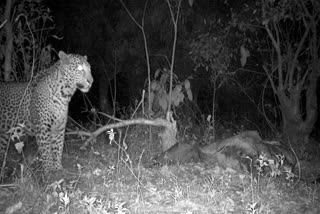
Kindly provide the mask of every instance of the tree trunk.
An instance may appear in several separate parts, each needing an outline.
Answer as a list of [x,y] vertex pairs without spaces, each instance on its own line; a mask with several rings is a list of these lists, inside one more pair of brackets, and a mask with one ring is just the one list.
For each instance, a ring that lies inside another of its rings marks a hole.
[[[316,66],[313,66],[313,70],[309,76],[308,86],[306,90],[306,94],[305,103],[303,103],[301,98],[303,85],[299,84],[295,85],[289,92],[287,96],[285,91],[278,91],[278,98],[279,98],[283,121],[283,138],[284,142],[289,143],[297,148],[302,148],[300,147],[308,142],[309,136],[313,129],[315,123],[317,119],[317,95],[316,91],[317,85],[317,80],[319,73]],[[300,107],[304,105],[305,110]]]
[[10,81],[11,72],[12,72],[12,62],[13,42],[13,38],[12,25],[10,17],[11,17],[11,12],[12,4],[13,4],[12,0],[7,0],[6,3],[4,18],[7,21],[5,25],[6,37],[5,57],[4,68],[4,81]]

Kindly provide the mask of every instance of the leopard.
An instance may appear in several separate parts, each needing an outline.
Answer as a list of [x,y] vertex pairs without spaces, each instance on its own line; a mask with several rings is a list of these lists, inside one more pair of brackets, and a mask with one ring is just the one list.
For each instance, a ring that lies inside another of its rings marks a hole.
[[40,70],[29,82],[0,82],[0,155],[8,151],[8,145],[11,141],[10,130],[20,124],[23,130],[26,135],[34,137],[36,142],[39,160],[43,168],[46,172],[56,170],[63,170],[62,159],[66,126],[68,117],[69,104],[77,89],[84,93],[89,91],[93,83],[93,77],[91,71],[91,67],[86,56],[75,54],[67,54],[60,50],[58,54],[59,59],[51,67]]

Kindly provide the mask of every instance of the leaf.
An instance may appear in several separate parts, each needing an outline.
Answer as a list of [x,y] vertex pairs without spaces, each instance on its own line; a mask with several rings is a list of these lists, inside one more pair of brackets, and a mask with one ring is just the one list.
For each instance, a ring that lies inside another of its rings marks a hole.
[[172,102],[174,106],[178,106],[182,101],[183,103],[184,98],[184,94],[182,92],[182,87],[181,85],[177,85],[172,92]]
[[151,107],[153,105],[154,97],[155,99],[155,95],[152,91],[150,94],[150,101]]
[[166,111],[167,109],[168,103],[166,97],[167,96],[161,96],[163,97],[159,97],[159,104],[163,111]]
[[211,121],[211,117],[213,116],[209,115],[208,115],[206,119],[209,124]]
[[151,88],[153,91],[157,91],[159,86],[159,85],[158,81],[154,80],[153,80],[151,84]]
[[160,67],[159,69],[157,69],[154,75],[155,80],[159,75],[161,71]]
[[189,6],[192,7],[194,2],[193,0],[188,0]]
[[183,93],[176,93],[178,94],[174,94],[177,96],[172,96],[172,104],[175,106],[179,106],[179,105],[182,101],[183,103],[184,97]]
[[241,66],[244,67],[246,63],[247,59],[250,55],[250,53],[248,49],[247,50],[243,44],[240,48],[241,60],[240,58],[241,64]]
[[165,72],[167,73],[163,73],[161,77],[159,82],[161,83],[158,83],[162,86],[165,86],[166,83],[170,76],[169,77],[169,72]]
[[190,89],[190,82],[187,78],[184,82],[184,85],[185,89]]
[[188,98],[191,102],[193,99],[193,95],[191,89],[187,89],[186,92],[188,96]]
[[191,102],[193,99],[193,97],[191,87],[190,82],[187,78],[184,82],[184,86],[186,90],[187,96],[188,94],[188,98]]

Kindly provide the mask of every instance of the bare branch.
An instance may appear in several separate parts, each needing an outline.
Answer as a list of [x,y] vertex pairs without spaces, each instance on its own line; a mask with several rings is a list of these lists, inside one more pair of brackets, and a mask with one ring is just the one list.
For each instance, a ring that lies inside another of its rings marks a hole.
[[[285,78],[284,86],[286,86],[284,87],[289,89],[291,88],[293,84],[292,83],[292,79],[293,75],[291,75],[288,71]],[[292,57],[293,53],[292,55],[293,50],[291,49],[293,49],[290,44],[289,44],[287,48],[287,63],[286,61],[287,65],[287,71],[289,70],[290,64],[288,59],[294,58]]]
[[179,0],[179,1],[176,18],[174,18],[174,14],[172,10],[171,5],[169,1],[170,0],[167,0],[167,3],[170,11],[171,17],[174,27],[174,38],[172,52],[170,70],[170,84],[169,97],[168,112],[170,111],[171,107],[172,92],[173,78],[173,70],[175,59],[176,45],[177,41],[178,25],[178,21],[180,8],[181,4],[181,0]]
[[283,84],[282,67],[282,59],[280,47],[279,40],[277,42],[276,40],[271,32],[270,27],[269,29],[268,23],[265,23],[264,25],[269,37],[271,40],[274,47],[276,51],[278,62],[278,71],[279,85],[279,89],[282,90],[283,88]]
[[170,67],[170,62],[167,56],[163,54],[150,54],[150,56],[153,56],[164,57],[166,61],[167,62],[169,67]]
[[305,82],[307,77],[310,72],[310,70],[308,67],[307,71],[306,71],[301,79],[301,81],[299,82],[301,86],[302,87],[304,83]]
[[300,5],[304,8],[303,9],[306,17],[307,15],[310,19],[312,16],[306,6],[304,2],[305,1],[300,1],[298,2],[302,4]]
[[279,33],[278,25],[274,22],[273,21],[273,26],[275,30],[276,34],[276,39],[278,46],[277,44],[278,50],[277,49],[278,66],[278,71],[279,83],[279,87],[283,88],[283,71],[282,67],[283,63],[281,52],[280,42],[281,40]]
[[146,11],[147,6],[148,2],[148,0],[145,2],[145,4],[143,13],[142,22],[142,26],[144,29],[144,23],[146,22],[144,22]]
[[7,19],[3,21],[0,26],[0,29],[5,25],[8,20]]
[[126,11],[127,13],[137,26],[142,30],[143,30],[143,25],[142,27],[143,23],[142,25],[138,23],[134,17],[132,15],[126,6],[123,2],[122,0],[119,0]]
[[[297,59],[299,55],[305,41],[309,32],[310,28],[310,27],[309,25],[305,32],[302,38],[299,43],[298,47],[295,53],[295,55],[292,62],[290,64],[290,70],[288,71],[290,76],[290,83],[292,83],[293,75],[295,67],[296,67]],[[298,78],[297,81],[299,81]]]
[[264,64],[263,66],[262,66],[264,70],[267,75],[271,85],[272,89],[275,94],[277,94],[277,90],[275,86],[275,84],[271,76],[272,74],[276,69],[276,67],[271,73],[271,75],[270,75],[268,70]]
[[147,63],[148,77],[148,111],[150,114],[151,110],[151,89],[151,71],[149,55],[148,45],[146,36],[144,28],[144,22],[145,14],[147,6],[148,0],[146,2],[144,8],[143,16],[142,20],[142,24],[140,25],[132,15],[125,5],[122,0],[119,0],[128,14],[137,26],[139,27],[142,32],[144,44],[146,59]]

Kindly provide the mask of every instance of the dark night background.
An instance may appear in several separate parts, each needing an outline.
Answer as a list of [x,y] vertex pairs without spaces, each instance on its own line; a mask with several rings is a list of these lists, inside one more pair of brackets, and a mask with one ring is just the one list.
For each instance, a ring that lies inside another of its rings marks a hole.
[[[178,34],[175,58],[174,71],[179,81],[183,81],[189,77],[194,100],[192,102],[186,101],[178,109],[176,117],[182,119],[190,117],[194,123],[203,123],[206,116],[212,113],[213,91],[216,95],[215,109],[217,125],[224,127],[229,126],[235,129],[258,129],[265,137],[272,136],[275,132],[282,132],[283,116],[279,107],[279,101],[272,89],[262,65],[270,65],[270,56],[275,53],[271,51],[272,44],[262,25],[261,11],[256,1],[244,0],[240,1],[200,0],[196,1],[182,1],[178,26]],[[143,39],[141,31],[135,24],[124,9],[119,0],[94,0],[90,1],[82,0],[73,1],[57,0],[45,0],[42,5],[49,7],[52,15],[55,28],[47,39],[47,44],[51,44],[56,51],[62,50],[68,53],[76,53],[87,55],[92,68],[95,83],[86,98],[79,92],[74,96],[70,105],[70,115],[77,120],[86,121],[90,116],[90,111],[92,107],[109,114],[121,115],[120,110],[134,106],[135,101],[141,99],[142,90],[147,88],[147,67]],[[149,49],[151,73],[152,79],[157,69],[169,68],[167,59],[171,60],[173,37],[173,27],[172,22],[166,1],[157,0],[148,2],[145,15],[145,24],[144,28]],[[292,44],[297,42],[301,36],[298,32],[303,32],[303,27],[299,21],[288,22],[284,20],[278,25],[289,31],[282,34],[284,35],[297,31],[297,36],[292,36]],[[145,1],[123,1],[126,6],[136,19],[138,23],[141,23]],[[251,53],[242,67],[240,50],[242,46]],[[211,55],[209,69],[205,69],[207,64],[203,50],[209,50]],[[302,121],[306,116],[306,104],[301,104],[301,115]],[[319,121],[309,133],[316,136],[319,125]],[[306,64],[309,59],[304,59],[305,55],[298,59],[301,65]],[[301,103],[306,101],[306,91],[301,91]],[[173,9],[176,12],[177,2],[172,1]],[[117,107],[114,112],[112,106],[115,101]],[[274,6],[280,7],[277,1]],[[273,124],[273,130],[268,124]],[[202,41],[201,38],[210,38]]]
[[[147,76],[147,70],[141,32],[124,10],[119,1],[61,1],[45,1],[53,13],[58,35],[64,38],[59,41],[53,40],[52,43],[57,50],[61,49],[70,52],[76,52],[88,55],[92,67],[92,71],[95,78],[95,83],[90,93],[93,104],[99,107],[99,83],[105,87],[109,81],[113,83],[115,60],[117,68],[117,101],[121,107],[131,105],[135,99],[139,99]],[[192,8],[184,0],[182,8],[184,23],[179,25],[178,42],[175,71],[179,78],[183,79],[191,75],[195,76],[191,86],[200,97],[200,109],[203,114],[211,114],[212,87],[209,81],[209,72],[197,73],[193,70],[195,66],[190,58],[187,43],[200,32],[204,32],[208,26],[201,23],[204,19],[213,20],[221,19],[224,26],[228,21],[230,14],[229,7],[237,8],[244,3],[237,1],[232,2],[233,5],[224,5],[222,1],[196,1]],[[146,32],[150,50],[151,60],[151,70],[154,74],[156,69],[168,67],[167,63],[162,56],[166,55],[170,60],[172,41],[172,26],[166,3],[162,1],[149,1],[146,16]],[[238,89],[233,83],[230,87],[225,86],[218,92],[219,112],[226,115],[242,113],[248,115],[256,111],[251,102]],[[145,1],[126,1],[126,5],[140,22]],[[235,70],[240,65],[238,55],[233,60],[231,69]],[[209,31],[219,34],[223,26],[210,27]],[[240,74],[239,78],[244,82],[248,80],[250,74]],[[239,50],[235,41],[229,41],[235,45],[235,56]],[[78,115],[77,109],[72,108],[71,114]],[[258,86],[250,86],[252,94],[255,90]],[[253,61],[250,66],[259,66],[257,62]],[[259,96],[257,93],[252,96]]]

